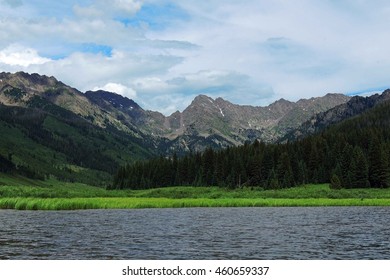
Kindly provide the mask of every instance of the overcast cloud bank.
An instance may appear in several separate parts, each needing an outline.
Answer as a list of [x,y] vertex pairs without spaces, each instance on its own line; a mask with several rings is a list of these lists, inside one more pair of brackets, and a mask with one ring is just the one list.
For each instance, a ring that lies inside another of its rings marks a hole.
[[39,0],[0,0],[0,71],[24,71],[49,75],[83,91],[101,89],[113,91],[133,99],[146,109],[157,110],[167,114],[184,109],[197,94],[206,94],[213,97],[222,97],[239,104],[265,105],[279,98],[294,100],[323,95],[329,92],[339,92],[349,94],[379,91],[389,87],[390,60],[389,49],[390,5],[388,1],[315,0],[283,1],[250,0],[238,2],[230,0],[226,1],[112,0],[59,1]]

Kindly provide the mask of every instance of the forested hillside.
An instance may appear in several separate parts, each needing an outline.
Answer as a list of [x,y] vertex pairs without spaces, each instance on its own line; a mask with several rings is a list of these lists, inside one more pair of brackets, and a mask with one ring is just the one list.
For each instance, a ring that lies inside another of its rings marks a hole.
[[16,174],[35,179],[44,179],[54,175],[59,180],[83,182],[96,185],[105,185],[110,183],[111,177],[120,165],[124,163],[151,157],[151,152],[142,145],[148,145],[141,140],[118,130],[114,127],[103,129],[93,125],[74,113],[37,97],[32,102],[36,103],[29,108],[13,107],[0,105],[0,172]]
[[389,164],[390,148],[390,102],[384,102],[358,116],[326,129],[321,133],[299,141],[282,144],[268,144],[256,142],[238,147],[233,147],[218,151],[208,149],[202,153],[190,154],[181,158],[174,155],[170,158],[161,157],[153,160],[140,162],[120,168],[115,177],[113,187],[138,189],[176,185],[219,186],[235,188],[243,186],[259,186],[266,189],[285,188],[306,183],[321,183],[330,182],[333,188],[385,188],[390,186],[390,168]]

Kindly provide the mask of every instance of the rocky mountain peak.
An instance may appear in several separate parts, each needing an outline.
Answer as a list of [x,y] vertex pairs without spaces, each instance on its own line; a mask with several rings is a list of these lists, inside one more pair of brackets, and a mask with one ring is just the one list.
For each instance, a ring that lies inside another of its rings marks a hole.
[[52,88],[60,84],[54,77],[48,77],[43,75],[35,74],[29,74],[24,72],[10,73],[2,72],[0,75],[0,102],[7,105],[21,106],[25,106],[28,101],[36,95],[40,95],[44,92],[49,88]]
[[190,105],[191,106],[199,106],[208,107],[209,105],[214,103],[214,100],[212,98],[205,95],[199,95],[197,96],[196,96]]
[[282,98],[278,100],[277,100],[274,102],[270,104],[270,106],[277,105],[289,105],[293,103],[293,102],[287,100],[283,98]]
[[[262,141],[273,142],[288,131],[297,127],[317,113],[325,111],[350,99],[349,97],[342,95],[329,94],[323,97],[299,100],[298,102],[292,102],[285,99],[281,99],[265,107],[234,104],[220,97],[215,99],[205,95],[198,95],[182,113],[178,111],[167,117],[159,113],[142,109],[137,103],[130,99],[115,93],[101,90],[83,93],[60,82],[54,78],[42,75],[19,72],[15,74],[0,73],[0,102],[6,105],[43,108],[42,104],[54,104],[72,112],[95,125],[104,128],[113,127],[137,137],[142,138],[148,136],[164,139],[161,145],[170,149],[182,149],[198,150],[207,146],[222,147],[241,144],[258,139]],[[37,102],[31,102],[30,98],[35,98]],[[176,144],[169,142],[174,140]]]
[[16,75],[24,79],[30,83],[35,85],[50,86],[54,86],[60,83],[57,79],[52,76],[49,77],[45,75],[40,75],[36,73],[29,74],[24,72],[17,72]]
[[44,88],[57,86],[59,84],[64,85],[55,78],[37,74],[36,73],[30,74],[24,72],[10,73],[2,72],[4,73],[0,73],[0,85],[2,86],[7,85],[24,90],[25,91],[41,92]]
[[[386,90],[381,94],[375,94],[367,97],[359,96],[354,96],[345,102],[338,104],[331,103],[334,105],[328,110],[324,110],[314,115],[308,120],[304,122],[298,127],[292,130],[283,137],[281,137],[281,141],[292,140],[298,139],[320,131],[334,124],[339,123],[347,119],[363,113],[379,104],[386,102],[390,100],[390,90]],[[346,96],[338,94],[332,94],[331,97],[333,97],[330,101],[341,100],[345,100]],[[329,95],[324,96],[329,98]]]
[[280,99],[272,103],[268,106],[267,107],[268,110],[273,112],[277,114],[284,114],[291,110],[295,105],[295,103],[287,100],[283,98]]
[[135,102],[133,100],[123,96],[116,93],[106,91],[102,90],[97,90],[99,91],[87,91],[85,94],[91,101],[95,103],[103,106],[103,103],[108,103],[110,104],[115,108],[133,110],[142,110],[142,108]]

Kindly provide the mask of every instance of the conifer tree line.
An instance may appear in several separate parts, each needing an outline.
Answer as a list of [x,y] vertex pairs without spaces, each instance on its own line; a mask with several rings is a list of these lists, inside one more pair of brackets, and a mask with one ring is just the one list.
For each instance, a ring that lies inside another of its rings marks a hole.
[[162,157],[121,167],[114,177],[113,188],[126,189],[140,189],[171,186],[217,186],[235,188],[246,186],[257,186],[268,189],[286,188],[309,183],[330,183],[332,188],[385,188],[390,187],[390,105],[384,104],[365,114],[332,127],[317,135],[311,136],[299,141],[283,144],[266,144],[258,141],[238,147],[233,147],[222,150],[213,150],[209,148],[202,153],[192,153],[178,159],[175,154],[168,158]]

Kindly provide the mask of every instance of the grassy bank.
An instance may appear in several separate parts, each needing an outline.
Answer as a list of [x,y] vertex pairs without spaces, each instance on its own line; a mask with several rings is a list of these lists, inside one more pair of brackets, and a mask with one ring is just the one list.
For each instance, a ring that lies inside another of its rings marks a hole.
[[151,208],[205,207],[267,207],[278,206],[282,207],[303,206],[390,206],[390,189],[354,189],[332,190],[327,184],[317,185],[306,185],[289,189],[269,190],[264,190],[260,188],[247,188],[234,190],[215,187],[173,187],[143,190],[124,190],[110,191],[100,188],[77,183],[66,183],[53,180],[41,181],[22,181],[17,178],[0,177],[0,209],[39,210],[62,210],[85,209],[118,209]]
[[88,209],[129,209],[152,208],[171,208],[194,207],[299,207],[338,206],[390,206],[390,199],[329,199],[325,198],[315,199],[275,199],[271,198],[265,199],[247,199],[243,198],[229,199],[211,199],[205,198],[201,199],[181,199],[159,198],[136,198],[132,197],[126,198],[121,197],[117,198],[48,198],[44,199],[36,198],[0,198],[0,209],[35,210],[65,210]]

